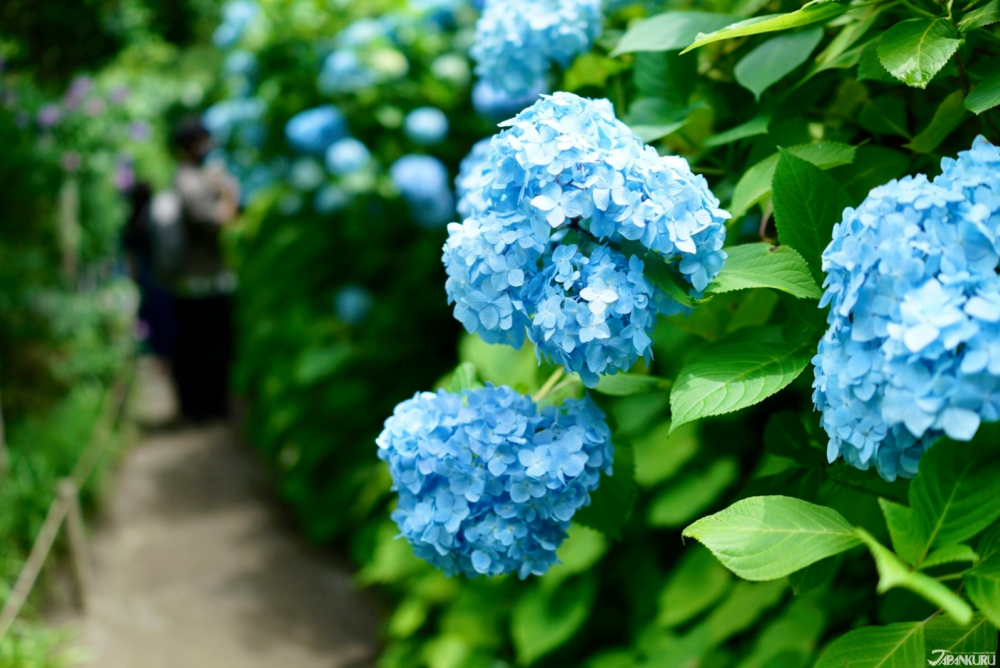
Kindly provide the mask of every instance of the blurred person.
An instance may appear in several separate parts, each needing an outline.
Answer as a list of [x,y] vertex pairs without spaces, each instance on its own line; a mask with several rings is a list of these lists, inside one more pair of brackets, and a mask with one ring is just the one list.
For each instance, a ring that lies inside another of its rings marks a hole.
[[220,236],[224,226],[236,218],[239,212],[239,187],[221,165],[205,166],[206,158],[214,146],[209,132],[198,118],[192,117],[180,121],[171,138],[180,160],[172,185],[180,204],[180,222],[183,240],[172,285],[177,326],[176,348],[173,368],[182,414],[186,419],[199,420],[225,417],[228,412],[228,377],[233,350],[232,307],[231,297],[236,285],[236,278],[224,265]]
[[155,357],[169,370],[173,359],[176,330],[171,292],[157,279],[153,254],[153,238],[150,226],[150,206],[153,199],[153,189],[148,182],[135,182],[123,190],[130,202],[131,210],[123,231],[122,244],[128,256],[130,275],[140,291],[140,303],[138,317],[145,334],[145,342]]

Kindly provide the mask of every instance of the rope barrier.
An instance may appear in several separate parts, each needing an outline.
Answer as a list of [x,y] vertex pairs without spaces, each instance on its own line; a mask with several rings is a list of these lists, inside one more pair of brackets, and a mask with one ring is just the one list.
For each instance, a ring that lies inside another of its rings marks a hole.
[[6,637],[25,604],[50,553],[63,522],[67,523],[67,533],[77,591],[77,602],[81,609],[86,610],[92,579],[92,567],[86,540],[79,493],[101,458],[115,426],[123,413],[132,364],[109,386],[101,400],[101,407],[86,447],[69,476],[59,481],[56,497],[50,506],[41,529],[11,593],[0,612],[0,642]]

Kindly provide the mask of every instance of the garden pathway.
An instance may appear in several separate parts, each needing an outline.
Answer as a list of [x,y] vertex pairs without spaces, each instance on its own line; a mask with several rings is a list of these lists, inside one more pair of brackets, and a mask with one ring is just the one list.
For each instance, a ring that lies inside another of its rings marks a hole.
[[[223,424],[150,433],[124,458],[104,520],[99,523],[92,543],[97,577],[89,611],[81,623],[80,643],[91,662],[86,665],[104,668],[359,668],[372,665],[377,618],[371,602],[356,590],[348,567],[327,553],[305,545],[269,495],[268,486],[248,447],[238,442],[229,425]],[[139,410],[148,409],[163,394],[140,373]]]

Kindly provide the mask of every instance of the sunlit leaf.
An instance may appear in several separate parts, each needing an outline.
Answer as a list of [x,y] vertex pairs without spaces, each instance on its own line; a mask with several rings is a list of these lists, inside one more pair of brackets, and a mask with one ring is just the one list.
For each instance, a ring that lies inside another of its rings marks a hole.
[[858,545],[860,541],[853,528],[840,514],[829,508],[789,497],[771,496],[742,499],[723,511],[699,520],[685,529],[682,535],[701,541],[728,568],[740,577],[750,580],[771,580],[779,578]]
[[904,83],[919,88],[925,88],[956,51],[963,41],[950,21],[943,19],[917,18],[903,21],[895,24],[883,36],[878,46],[878,55],[881,62],[888,72]]
[[715,279],[706,289],[707,293],[716,294],[739,290],[758,288],[770,288],[782,291],[799,298],[812,299],[820,299],[822,293],[812,276],[806,263],[796,250],[789,246],[776,246],[766,243],[753,243],[726,248],[727,258],[722,269]]

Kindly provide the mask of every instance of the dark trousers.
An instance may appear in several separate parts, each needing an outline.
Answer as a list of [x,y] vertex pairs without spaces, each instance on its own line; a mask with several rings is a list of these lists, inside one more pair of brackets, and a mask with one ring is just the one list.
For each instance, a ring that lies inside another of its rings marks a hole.
[[175,298],[174,305],[177,328],[174,367],[174,376],[182,413],[185,418],[198,420],[225,417],[228,413],[228,397],[229,373],[233,351],[232,310],[231,298],[227,296],[213,296],[196,298]]

